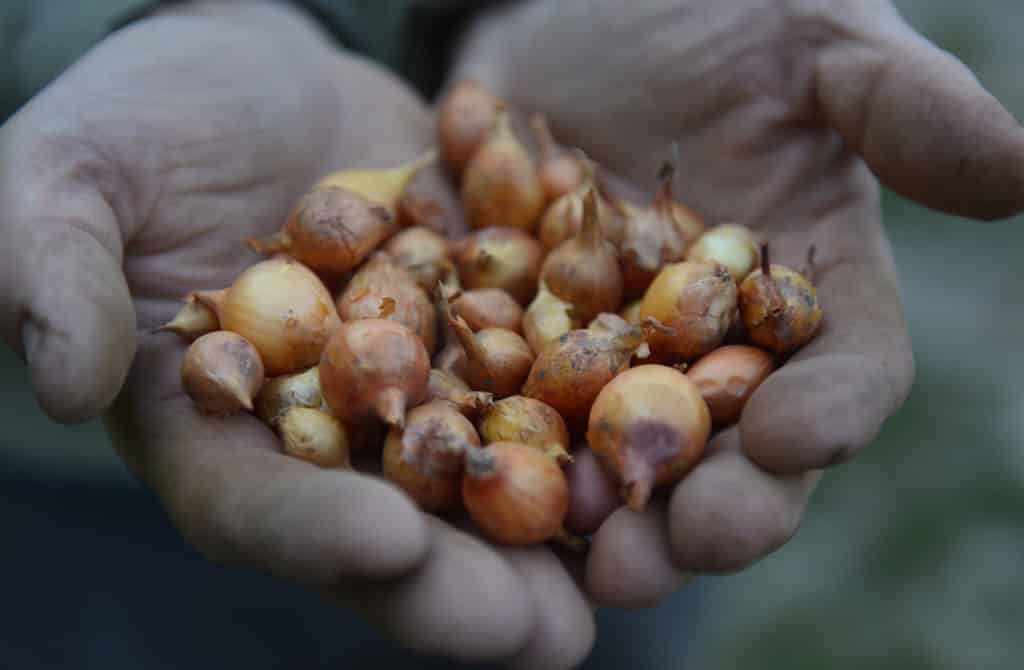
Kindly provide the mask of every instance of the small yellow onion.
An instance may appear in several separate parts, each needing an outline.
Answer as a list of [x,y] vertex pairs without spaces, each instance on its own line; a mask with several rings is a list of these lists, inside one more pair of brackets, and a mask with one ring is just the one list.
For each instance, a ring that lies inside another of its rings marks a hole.
[[713,227],[699,237],[687,253],[687,260],[708,263],[718,263],[725,266],[729,271],[737,285],[760,264],[760,250],[752,231],[747,227],[737,224],[725,223]]
[[368,318],[385,318],[406,325],[421,338],[430,353],[435,352],[437,345],[437,321],[435,308],[427,294],[419,285],[411,274],[393,262],[388,254],[381,253],[371,256],[353,276],[336,302],[338,313],[344,322]]
[[697,462],[704,451],[711,427],[709,411],[696,385],[682,373],[670,367],[659,365],[642,365],[626,371],[616,377],[603,388],[593,404],[588,423],[587,442],[602,466],[621,486],[621,496],[632,510],[642,510],[646,505],[654,487],[679,481]]
[[333,414],[348,424],[353,425],[375,417],[392,426],[402,426],[407,409],[422,403],[427,397],[430,366],[430,359],[422,340],[411,330],[398,322],[381,319],[363,319],[345,323],[334,333],[324,349],[320,362],[320,384],[325,401]]
[[215,311],[223,329],[240,335],[252,343],[259,352],[268,376],[276,376],[301,370],[316,363],[329,337],[341,324],[331,295],[317,276],[301,263],[286,257],[276,257],[255,264],[241,273],[229,288],[218,291],[203,291],[193,294],[198,301]]
[[350,468],[348,435],[345,428],[336,418],[321,410],[308,407],[294,406],[286,411],[280,421],[278,428],[282,439],[284,452],[288,455],[325,468]]
[[661,185],[650,207],[630,207],[626,218],[620,251],[626,296],[632,297],[641,296],[665,264],[683,260],[687,245],[675,217],[675,202],[672,197],[671,184],[676,169],[670,162],[662,166]]
[[472,423],[447,402],[433,401],[416,407],[407,414],[404,428],[392,428],[385,441],[382,458],[384,476],[402,488],[424,511],[431,513],[445,513],[458,509],[461,503],[461,488],[465,451],[480,448],[480,439]]
[[464,79],[455,83],[442,99],[437,110],[438,142],[444,162],[455,176],[460,176],[473,155],[487,136],[489,129],[493,126],[496,113],[502,103],[480,82],[473,79]]
[[448,270],[446,262],[449,250],[449,241],[442,235],[426,227],[417,226],[403,230],[390,239],[384,247],[384,251],[390,256],[394,263],[412,275],[423,290],[432,292],[439,281],[443,279]]
[[503,328],[518,333],[522,332],[523,309],[513,297],[502,289],[490,288],[459,292],[450,298],[450,304],[455,313],[464,318],[474,331],[486,328]]
[[747,335],[751,342],[780,356],[792,353],[810,341],[819,331],[823,318],[823,314],[814,285],[801,274],[781,265],[770,264],[767,247],[762,247],[762,267],[748,275],[740,286],[739,295],[740,312]]
[[569,464],[574,460],[569,453],[570,439],[568,428],[559,413],[552,407],[538,400],[517,395],[499,400],[483,413],[477,423],[480,436],[486,443],[501,442],[518,442],[537,449],[546,454],[561,464]]
[[353,270],[384,240],[395,232],[398,202],[406,186],[419,171],[435,161],[435,152],[429,152],[418,158],[395,168],[341,170],[328,175],[315,184],[297,203],[280,231],[267,237],[250,240],[249,245],[256,252],[266,254],[286,253],[319,272],[337,275]]
[[467,221],[472,228],[479,229],[498,226],[530,231],[535,227],[545,202],[544,195],[534,164],[526,150],[512,131],[506,110],[500,109],[497,114],[493,125],[486,138],[474,153],[463,171],[461,195]]
[[293,407],[301,407],[317,409],[324,409],[325,407],[320,387],[319,370],[316,366],[302,372],[266,379],[255,401],[256,414],[268,425],[276,428],[284,414]]
[[523,231],[506,227],[492,227],[478,231],[451,244],[452,258],[458,271],[458,276],[465,289],[499,288],[509,293],[523,306],[528,305],[536,291],[543,255],[540,245],[533,237]]
[[232,332],[217,331],[197,338],[186,351],[181,369],[182,386],[203,413],[221,416],[231,415],[243,409],[252,411],[254,398],[264,381],[264,368],[257,350],[244,338]]
[[584,211],[582,227],[576,236],[559,244],[546,258],[541,269],[541,277],[550,292],[573,307],[573,315],[583,321],[589,321],[604,312],[614,312],[619,309],[623,294],[623,278],[614,247],[605,240],[598,221],[597,206],[597,197],[594,189],[590,189],[584,198]]
[[492,392],[497,399],[516,394],[526,379],[534,359],[532,351],[523,337],[512,331],[501,328],[486,328],[475,333],[463,318],[455,314],[444,295],[442,305],[449,323],[465,352],[466,360],[463,377],[473,390]]
[[472,519],[488,537],[498,542],[511,545],[529,545],[545,541],[561,534],[568,507],[569,497],[568,483],[560,467],[550,458],[534,448],[514,442],[496,442],[482,448],[467,450],[462,489],[464,503]]
[[737,301],[737,287],[727,269],[723,265],[685,261],[666,266],[657,276],[644,295],[641,308],[641,319],[650,317],[675,330],[674,336],[658,332],[652,336],[649,343],[656,360],[660,362],[693,360],[719,346],[727,333],[736,311]]
[[720,347],[702,357],[686,371],[686,375],[696,384],[709,408],[712,420],[717,425],[722,426],[737,422],[748,400],[774,369],[774,358],[764,350],[744,345],[729,345]]
[[556,409],[573,431],[584,428],[591,407],[600,390],[622,371],[628,369],[634,357],[643,358],[649,354],[647,342],[662,326],[651,321],[632,327],[613,314],[604,314],[587,328],[573,330],[546,346],[537,356],[522,390],[522,395],[542,401]]

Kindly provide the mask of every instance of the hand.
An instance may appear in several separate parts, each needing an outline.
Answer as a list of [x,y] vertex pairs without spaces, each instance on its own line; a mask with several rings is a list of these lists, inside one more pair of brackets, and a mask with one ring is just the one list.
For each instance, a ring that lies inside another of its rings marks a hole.
[[[545,549],[499,550],[421,513],[395,487],[370,476],[321,469],[282,455],[272,432],[249,414],[217,420],[200,415],[182,391],[178,372],[185,347],[175,336],[151,331],[173,315],[188,290],[223,287],[256,258],[243,241],[278,229],[291,205],[314,180],[334,168],[393,165],[417,155],[434,142],[434,125],[427,109],[394,78],[331,47],[305,17],[284,5],[252,3],[195,3],[113,34],[0,128],[0,326],[6,341],[27,359],[35,392],[46,411],[59,420],[75,421],[98,415],[118,396],[108,420],[117,448],[131,469],[154,489],[182,534],[212,560],[258,567],[360,609],[403,644],[415,650],[466,660],[500,659],[530,668],[567,667],[584,655],[594,636],[588,606],[559,562]],[[436,196],[453,205],[439,170],[416,186],[432,186]]]
[[585,571],[586,590],[598,603],[622,606],[652,605],[685,582],[688,574],[737,572],[781,546],[795,533],[808,500],[824,468],[849,459],[875,438],[884,420],[900,407],[911,387],[914,361],[899,299],[892,255],[880,219],[878,178],[897,192],[937,209],[978,218],[1006,217],[1024,208],[1024,134],[1010,115],[982,88],[967,69],[910,29],[887,2],[802,0],[717,3],[679,0],[627,4],[606,0],[536,1],[511,4],[477,20],[464,42],[452,77],[477,76],[516,108],[547,113],[555,132],[566,144],[579,146],[621,179],[628,194],[653,193],[656,168],[676,141],[683,157],[676,195],[705,214],[709,222],[736,221],[765,233],[779,262],[801,269],[809,244],[818,247],[816,284],[826,316],[821,333],[755,392],[738,424],[712,439],[705,460],[660,503],[640,515],[620,507],[592,459],[581,456],[574,471],[573,525],[577,531],[597,531]]

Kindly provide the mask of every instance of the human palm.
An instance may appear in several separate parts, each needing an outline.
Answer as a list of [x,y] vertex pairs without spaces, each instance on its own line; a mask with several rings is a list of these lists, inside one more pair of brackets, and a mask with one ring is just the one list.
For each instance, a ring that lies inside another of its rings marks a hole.
[[826,317],[820,334],[770,377],[750,400],[738,425],[721,431],[710,441],[707,456],[685,479],[642,514],[620,506],[592,459],[584,451],[573,470],[573,529],[595,533],[583,580],[587,594],[599,604],[631,606],[653,605],[695,574],[738,571],[784,544],[797,530],[804,508],[825,467],[844,461],[873,440],[885,419],[899,409],[913,382],[913,357],[899,299],[894,261],[880,220],[878,176],[891,188],[934,208],[982,218],[1008,216],[1024,206],[1024,139],[1018,125],[960,64],[931,45],[905,25],[888,3],[748,0],[730,3],[673,0],[625,5],[610,0],[534,1],[509,4],[478,20],[462,45],[453,78],[477,77],[516,108],[544,112],[564,143],[581,147],[612,174],[625,195],[643,199],[654,191],[657,168],[675,142],[681,159],[675,194],[714,223],[729,221],[749,225],[768,241],[773,260],[801,270],[815,247],[814,277]]
[[[200,414],[182,391],[179,372],[184,345],[175,335],[153,331],[179,308],[181,297],[191,290],[222,287],[256,259],[244,241],[276,230],[301,192],[327,171],[354,166],[391,166],[419,155],[435,141],[430,110],[404,86],[378,68],[341,53],[293,10],[255,4],[198,6],[145,21],[106,40],[0,130],[0,198],[11,217],[5,227],[3,316],[9,342],[27,357],[36,394],[51,415],[69,422],[96,415],[118,396],[106,418],[119,452],[134,472],[157,492],[176,527],[206,556],[225,563],[254,566],[303,585],[361,611],[411,649],[462,659],[501,659],[534,667],[567,665],[589,648],[593,630],[587,605],[558,561],[545,549],[499,549],[418,510],[398,489],[371,475],[326,470],[283,456],[271,431],[250,415],[214,419]],[[439,168],[414,184],[454,212],[451,191]],[[564,619],[575,627],[569,648],[545,646],[547,637],[565,631]]]

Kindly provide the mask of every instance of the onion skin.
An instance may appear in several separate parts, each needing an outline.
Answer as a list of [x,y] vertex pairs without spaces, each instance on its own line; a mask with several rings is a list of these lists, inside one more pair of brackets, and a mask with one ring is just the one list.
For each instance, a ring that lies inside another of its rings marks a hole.
[[230,287],[222,291],[205,291],[192,294],[202,303],[216,311],[222,329],[237,333],[251,342],[259,352],[268,376],[277,376],[301,370],[315,365],[329,337],[341,324],[331,295],[317,276],[301,263],[286,257],[277,257],[254,264],[241,273]]
[[391,425],[403,426],[406,410],[423,402],[427,396],[430,359],[422,340],[403,324],[383,319],[364,319],[343,324],[334,334],[324,349],[320,362],[320,382],[325,401],[333,414],[350,426],[376,417]]
[[615,334],[603,330],[579,329],[569,332],[543,349],[536,358],[522,391],[522,395],[539,400],[556,409],[573,431],[585,427],[591,406],[603,387],[617,375],[629,367],[631,360],[650,335],[640,327],[634,327],[628,334]]
[[392,428],[385,441],[382,457],[384,475],[401,488],[427,513],[443,513],[457,510],[461,505],[461,485],[466,449],[480,448],[480,439],[472,423],[447,402],[435,401],[414,408],[407,415],[404,429]]
[[552,458],[561,465],[569,464],[574,460],[568,451],[570,444],[570,435],[564,421],[554,408],[538,400],[521,396],[510,396],[495,403],[481,415],[477,422],[477,426],[480,436],[485,443],[502,442],[517,442],[535,448]]
[[472,228],[479,229],[498,226],[514,228],[529,232],[533,230],[545,204],[544,194],[533,161],[510,127],[507,113],[502,109],[497,115],[494,124],[487,137],[470,159],[462,174],[462,201],[467,221]]
[[546,258],[541,270],[541,277],[550,292],[573,307],[573,316],[583,321],[589,321],[602,312],[616,312],[621,305],[623,294],[623,278],[613,246],[604,239],[598,220],[595,189],[590,189],[584,199],[584,214],[582,228],[576,236],[559,244]]
[[660,362],[691,361],[719,346],[727,333],[736,311],[737,287],[725,266],[685,261],[666,266],[658,275],[645,294],[641,307],[641,318],[653,318],[674,330],[676,335],[656,333],[650,338],[650,346],[656,360]]
[[277,427],[284,414],[293,407],[301,407],[317,409],[325,408],[320,385],[319,370],[316,366],[305,371],[266,379],[256,398],[255,405],[257,416],[271,427]]
[[171,332],[188,342],[192,342],[199,337],[220,329],[220,325],[215,311],[199,302],[194,295],[186,298],[186,302],[172,320],[156,330]]
[[342,321],[353,321],[368,318],[385,318],[406,325],[421,338],[430,354],[437,350],[437,321],[435,308],[427,294],[419,285],[413,276],[396,264],[385,253],[372,256],[351,279],[337,301],[337,309]]
[[487,392],[471,390],[468,384],[459,377],[447,371],[435,368],[430,370],[428,385],[428,400],[449,402],[466,416],[475,416],[491,407],[494,403],[493,394]]
[[487,288],[497,288],[508,292],[523,306],[528,305],[536,293],[543,255],[540,245],[535,239],[523,231],[506,227],[491,227],[476,232],[452,244],[452,258],[457,269],[459,278],[464,288],[471,290]]
[[493,125],[497,110],[501,104],[500,100],[488,91],[478,80],[464,79],[456,83],[444,97],[438,107],[438,140],[443,161],[453,175],[460,176],[471,158],[486,137],[488,132]]
[[523,309],[511,295],[500,289],[479,289],[461,292],[450,300],[451,306],[455,314],[462,317],[475,332],[487,328],[501,328],[522,334]]
[[602,466],[621,485],[621,495],[630,508],[638,511],[644,509],[654,487],[677,482],[694,466],[703,454],[710,432],[711,420],[709,411],[696,385],[683,374],[672,368],[659,365],[642,365],[621,373],[603,389],[595,401],[590,415],[587,433],[588,444]]
[[511,442],[496,442],[486,447],[466,451],[466,468],[462,489],[464,503],[472,519],[488,537],[499,543],[522,546],[543,542],[560,533],[568,508],[569,494],[567,481],[559,466],[550,458],[541,452],[525,445]]
[[432,292],[448,271],[447,263],[449,248],[449,240],[433,230],[422,226],[415,226],[399,232],[387,242],[383,249],[395,264],[410,274],[424,291]]
[[254,346],[244,338],[232,332],[218,331],[198,337],[189,347],[185,354],[181,369],[182,386],[201,412],[217,416],[228,416],[243,410],[253,410],[252,399],[258,392],[263,382],[264,370],[259,354]]
[[739,302],[740,312],[747,335],[751,342],[780,356],[789,355],[809,342],[819,331],[823,318],[823,313],[813,284],[801,274],[781,265],[771,264],[768,276],[764,271],[767,255],[762,253],[762,268],[751,273],[742,283],[739,292]]
[[708,230],[696,240],[687,253],[687,260],[708,263],[719,263],[727,268],[738,286],[760,263],[760,248],[751,230],[739,224],[719,224]]
[[538,293],[525,312],[523,318],[523,332],[528,343],[535,354],[539,355],[542,350],[552,342],[569,332],[579,327],[579,321],[573,317],[573,306],[557,297],[548,290],[546,284],[541,280]]
[[738,421],[745,405],[756,390],[774,370],[774,361],[772,355],[761,349],[744,345],[730,345],[718,348],[700,359],[686,371],[686,376],[694,382],[708,406],[713,423],[719,426],[729,425]]
[[350,468],[348,436],[345,427],[335,418],[329,414],[318,409],[296,406],[289,409],[280,420],[279,429],[285,454],[324,468]]

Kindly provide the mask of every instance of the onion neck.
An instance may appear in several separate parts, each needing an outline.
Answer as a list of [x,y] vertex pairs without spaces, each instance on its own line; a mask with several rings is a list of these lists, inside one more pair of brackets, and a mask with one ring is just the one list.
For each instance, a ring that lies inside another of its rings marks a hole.
[[222,320],[221,310],[226,299],[227,289],[222,289],[211,291],[198,291],[189,295],[189,300],[193,299],[213,311]]
[[286,252],[292,248],[292,238],[288,233],[283,230],[261,238],[253,238],[248,240],[248,246],[257,253],[265,255],[270,255],[275,253]]
[[374,403],[375,409],[379,418],[383,420],[386,424],[400,428],[404,428],[405,423],[406,395],[402,389],[394,387],[388,387],[380,391],[377,396]]
[[604,239],[598,219],[595,189],[591,188],[583,198],[583,212],[581,228],[577,238],[580,248],[594,253],[601,251]]

